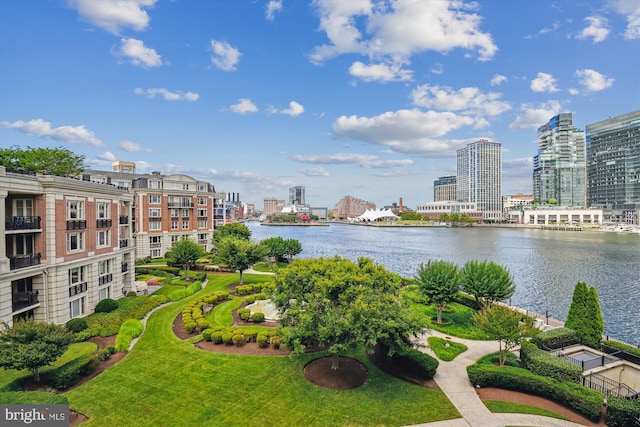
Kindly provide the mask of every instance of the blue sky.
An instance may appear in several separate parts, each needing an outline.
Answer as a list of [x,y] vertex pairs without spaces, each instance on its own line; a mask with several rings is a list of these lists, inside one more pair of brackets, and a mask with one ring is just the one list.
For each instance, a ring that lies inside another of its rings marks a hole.
[[136,161],[138,172],[184,173],[213,183],[218,191],[239,192],[242,200],[261,209],[264,196],[287,199],[289,186],[305,185],[308,204],[332,208],[339,199],[347,194],[376,203],[379,208],[402,198],[406,207],[433,200],[433,179],[456,172],[455,151],[480,137],[503,143],[503,194],[532,193],[532,158],[537,152],[537,128],[559,112],[572,112],[576,128],[640,108],[640,0],[480,0],[476,1],[274,0],[0,0],[0,146],[63,147],[85,156],[89,168],[109,170],[112,160]]

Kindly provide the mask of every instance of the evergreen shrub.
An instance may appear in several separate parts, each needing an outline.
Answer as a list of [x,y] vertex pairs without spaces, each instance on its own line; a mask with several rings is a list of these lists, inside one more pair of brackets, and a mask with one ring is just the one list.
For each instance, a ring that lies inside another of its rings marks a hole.
[[260,348],[266,348],[269,344],[269,338],[267,335],[263,334],[258,334],[256,340],[257,343]]
[[59,390],[64,390],[74,385],[84,376],[88,375],[93,370],[94,366],[95,360],[93,355],[86,355],[73,360],[63,365],[48,372],[47,375],[55,388]]
[[117,309],[118,309],[118,302],[112,299],[108,298],[107,298],[98,302],[95,308],[95,313],[109,313]]
[[224,344],[229,345],[233,344],[233,340],[234,334],[231,332],[226,332],[222,334],[222,339]]
[[571,343],[577,339],[575,331],[565,327],[560,327],[541,332],[531,339],[531,342],[536,345],[540,349],[548,348],[553,349],[560,348],[563,343]]
[[265,318],[265,317],[264,313],[260,312],[255,312],[250,315],[250,321],[255,323],[259,323],[264,322]]
[[88,323],[86,319],[84,318],[73,318],[68,321],[65,325],[66,329],[70,331],[70,332],[77,333],[82,331],[88,328]]
[[232,340],[234,345],[239,346],[245,343],[245,338],[244,334],[236,334],[232,336]]
[[279,349],[281,346],[282,341],[281,337],[277,335],[274,335],[270,337],[269,342],[274,348]]
[[578,366],[565,359],[556,356],[545,351],[539,349],[533,344],[524,341],[521,346],[520,355],[522,366],[535,374],[553,378],[561,382],[568,381],[579,384],[582,377],[582,369]]
[[215,344],[221,344],[223,343],[222,332],[218,331],[216,331],[211,333],[211,341]]
[[212,333],[215,332],[211,329],[204,329],[202,332],[203,339],[207,341],[212,341]]
[[607,426],[614,427],[628,427],[637,425],[636,420],[640,420],[640,399],[626,399],[613,396],[609,396],[607,399],[607,408],[605,416],[605,419]]
[[247,303],[247,304],[251,304],[255,302],[256,298],[256,297],[252,295],[253,296],[249,296],[245,299]]

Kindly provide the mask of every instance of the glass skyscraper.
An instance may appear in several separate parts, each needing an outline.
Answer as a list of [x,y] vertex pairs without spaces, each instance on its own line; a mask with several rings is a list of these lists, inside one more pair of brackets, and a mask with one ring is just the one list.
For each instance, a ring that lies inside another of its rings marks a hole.
[[497,221],[502,219],[502,204],[501,175],[502,171],[501,152],[501,144],[482,139],[469,144],[464,148],[457,150],[457,200],[463,202],[473,202],[477,204],[478,211],[482,212],[483,220]]
[[295,187],[290,187],[289,192],[289,205],[305,205],[305,186],[293,186]]
[[586,126],[587,175],[588,185],[588,206],[599,207],[610,211],[613,220],[637,224],[640,213],[640,109],[633,112],[606,119]]

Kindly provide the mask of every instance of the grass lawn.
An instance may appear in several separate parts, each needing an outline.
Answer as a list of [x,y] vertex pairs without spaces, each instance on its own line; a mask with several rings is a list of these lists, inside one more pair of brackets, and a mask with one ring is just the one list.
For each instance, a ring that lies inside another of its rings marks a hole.
[[[163,307],[150,317],[146,331],[131,352],[119,362],[101,375],[66,394],[71,408],[91,417],[86,426],[141,426],[211,424],[228,426],[243,425],[277,426],[288,425],[322,426],[333,425],[407,425],[461,417],[443,392],[413,385],[385,374],[370,363],[363,351],[351,354],[367,366],[370,376],[363,386],[353,390],[339,391],[320,388],[308,382],[302,374],[303,365],[319,355],[313,354],[285,356],[244,356],[202,351],[179,339],[172,333],[172,322],[191,298]],[[209,276],[209,284],[203,292],[222,290],[239,279],[237,274]],[[262,281],[258,275],[244,275],[247,283]]]
[[434,305],[429,306],[412,302],[411,309],[422,317],[427,326],[432,329],[449,335],[467,339],[480,340],[485,340],[489,339],[484,331],[474,325],[472,318],[475,310],[457,303],[450,303],[442,314],[443,324],[438,324],[433,320],[436,316],[436,309]]
[[456,356],[469,349],[466,345],[449,340],[444,339],[439,337],[428,337],[427,340],[429,346],[434,352],[439,359],[445,361],[450,361],[454,360]]
[[172,285],[166,284],[152,293],[152,295],[163,295],[167,296],[174,291],[178,290],[182,290],[186,287],[182,285]]
[[545,416],[570,421],[568,418],[554,412],[544,409],[528,405],[503,401],[487,400],[483,402],[490,411],[494,413],[518,413]]

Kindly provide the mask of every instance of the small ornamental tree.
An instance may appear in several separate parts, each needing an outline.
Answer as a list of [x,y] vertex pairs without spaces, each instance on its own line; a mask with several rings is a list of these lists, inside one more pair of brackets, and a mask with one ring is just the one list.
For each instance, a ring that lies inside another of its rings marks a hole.
[[520,345],[523,341],[536,335],[540,331],[533,326],[533,322],[526,318],[523,322],[523,315],[505,306],[497,304],[492,304],[484,307],[481,311],[476,313],[473,317],[474,324],[487,333],[490,339],[499,340],[499,365],[504,365],[510,350]]
[[166,255],[166,257],[172,260],[176,264],[180,265],[185,271],[185,279],[189,278],[189,269],[194,266],[198,259],[203,256],[205,252],[201,245],[189,239],[185,238],[176,242],[171,249]]
[[442,324],[442,311],[458,292],[459,286],[458,267],[453,263],[445,261],[431,261],[430,259],[426,265],[420,263],[415,278],[415,283],[418,287],[420,292],[426,299],[428,304],[434,304],[436,308],[436,323]]
[[233,270],[238,270],[240,274],[239,280],[239,284],[243,284],[243,272],[253,265],[264,260],[267,255],[267,249],[264,245],[240,238],[232,236],[228,236],[217,241],[218,251],[216,255],[216,260]]
[[37,322],[30,320],[17,320],[10,328],[6,323],[2,324],[2,330],[0,334],[0,367],[15,370],[29,369],[33,374],[34,381],[39,382],[39,369],[52,363],[65,353],[73,338],[73,334],[63,326],[59,325]]
[[489,303],[497,301],[502,301],[512,296],[515,291],[515,285],[509,272],[503,267],[493,262],[481,261],[468,261],[463,267],[460,272],[460,279],[463,290],[476,298],[477,302],[482,306]]
[[597,291],[594,286],[590,288],[585,282],[578,282],[575,286],[571,305],[569,309],[565,326],[575,331],[577,337],[581,339],[584,344],[596,348],[600,345],[604,331],[604,323],[600,307]]
[[218,242],[226,237],[233,237],[249,241],[251,238],[251,232],[247,226],[241,223],[228,223],[216,229],[213,233],[213,237],[212,241],[213,245],[217,248],[218,246]]
[[298,240],[294,239],[285,239],[284,242],[284,256],[290,264],[294,256],[302,252],[302,245]]
[[276,236],[278,237],[272,237],[261,241],[260,243],[267,248],[267,260],[270,267],[280,259],[284,257],[285,249],[285,242],[282,237]]

